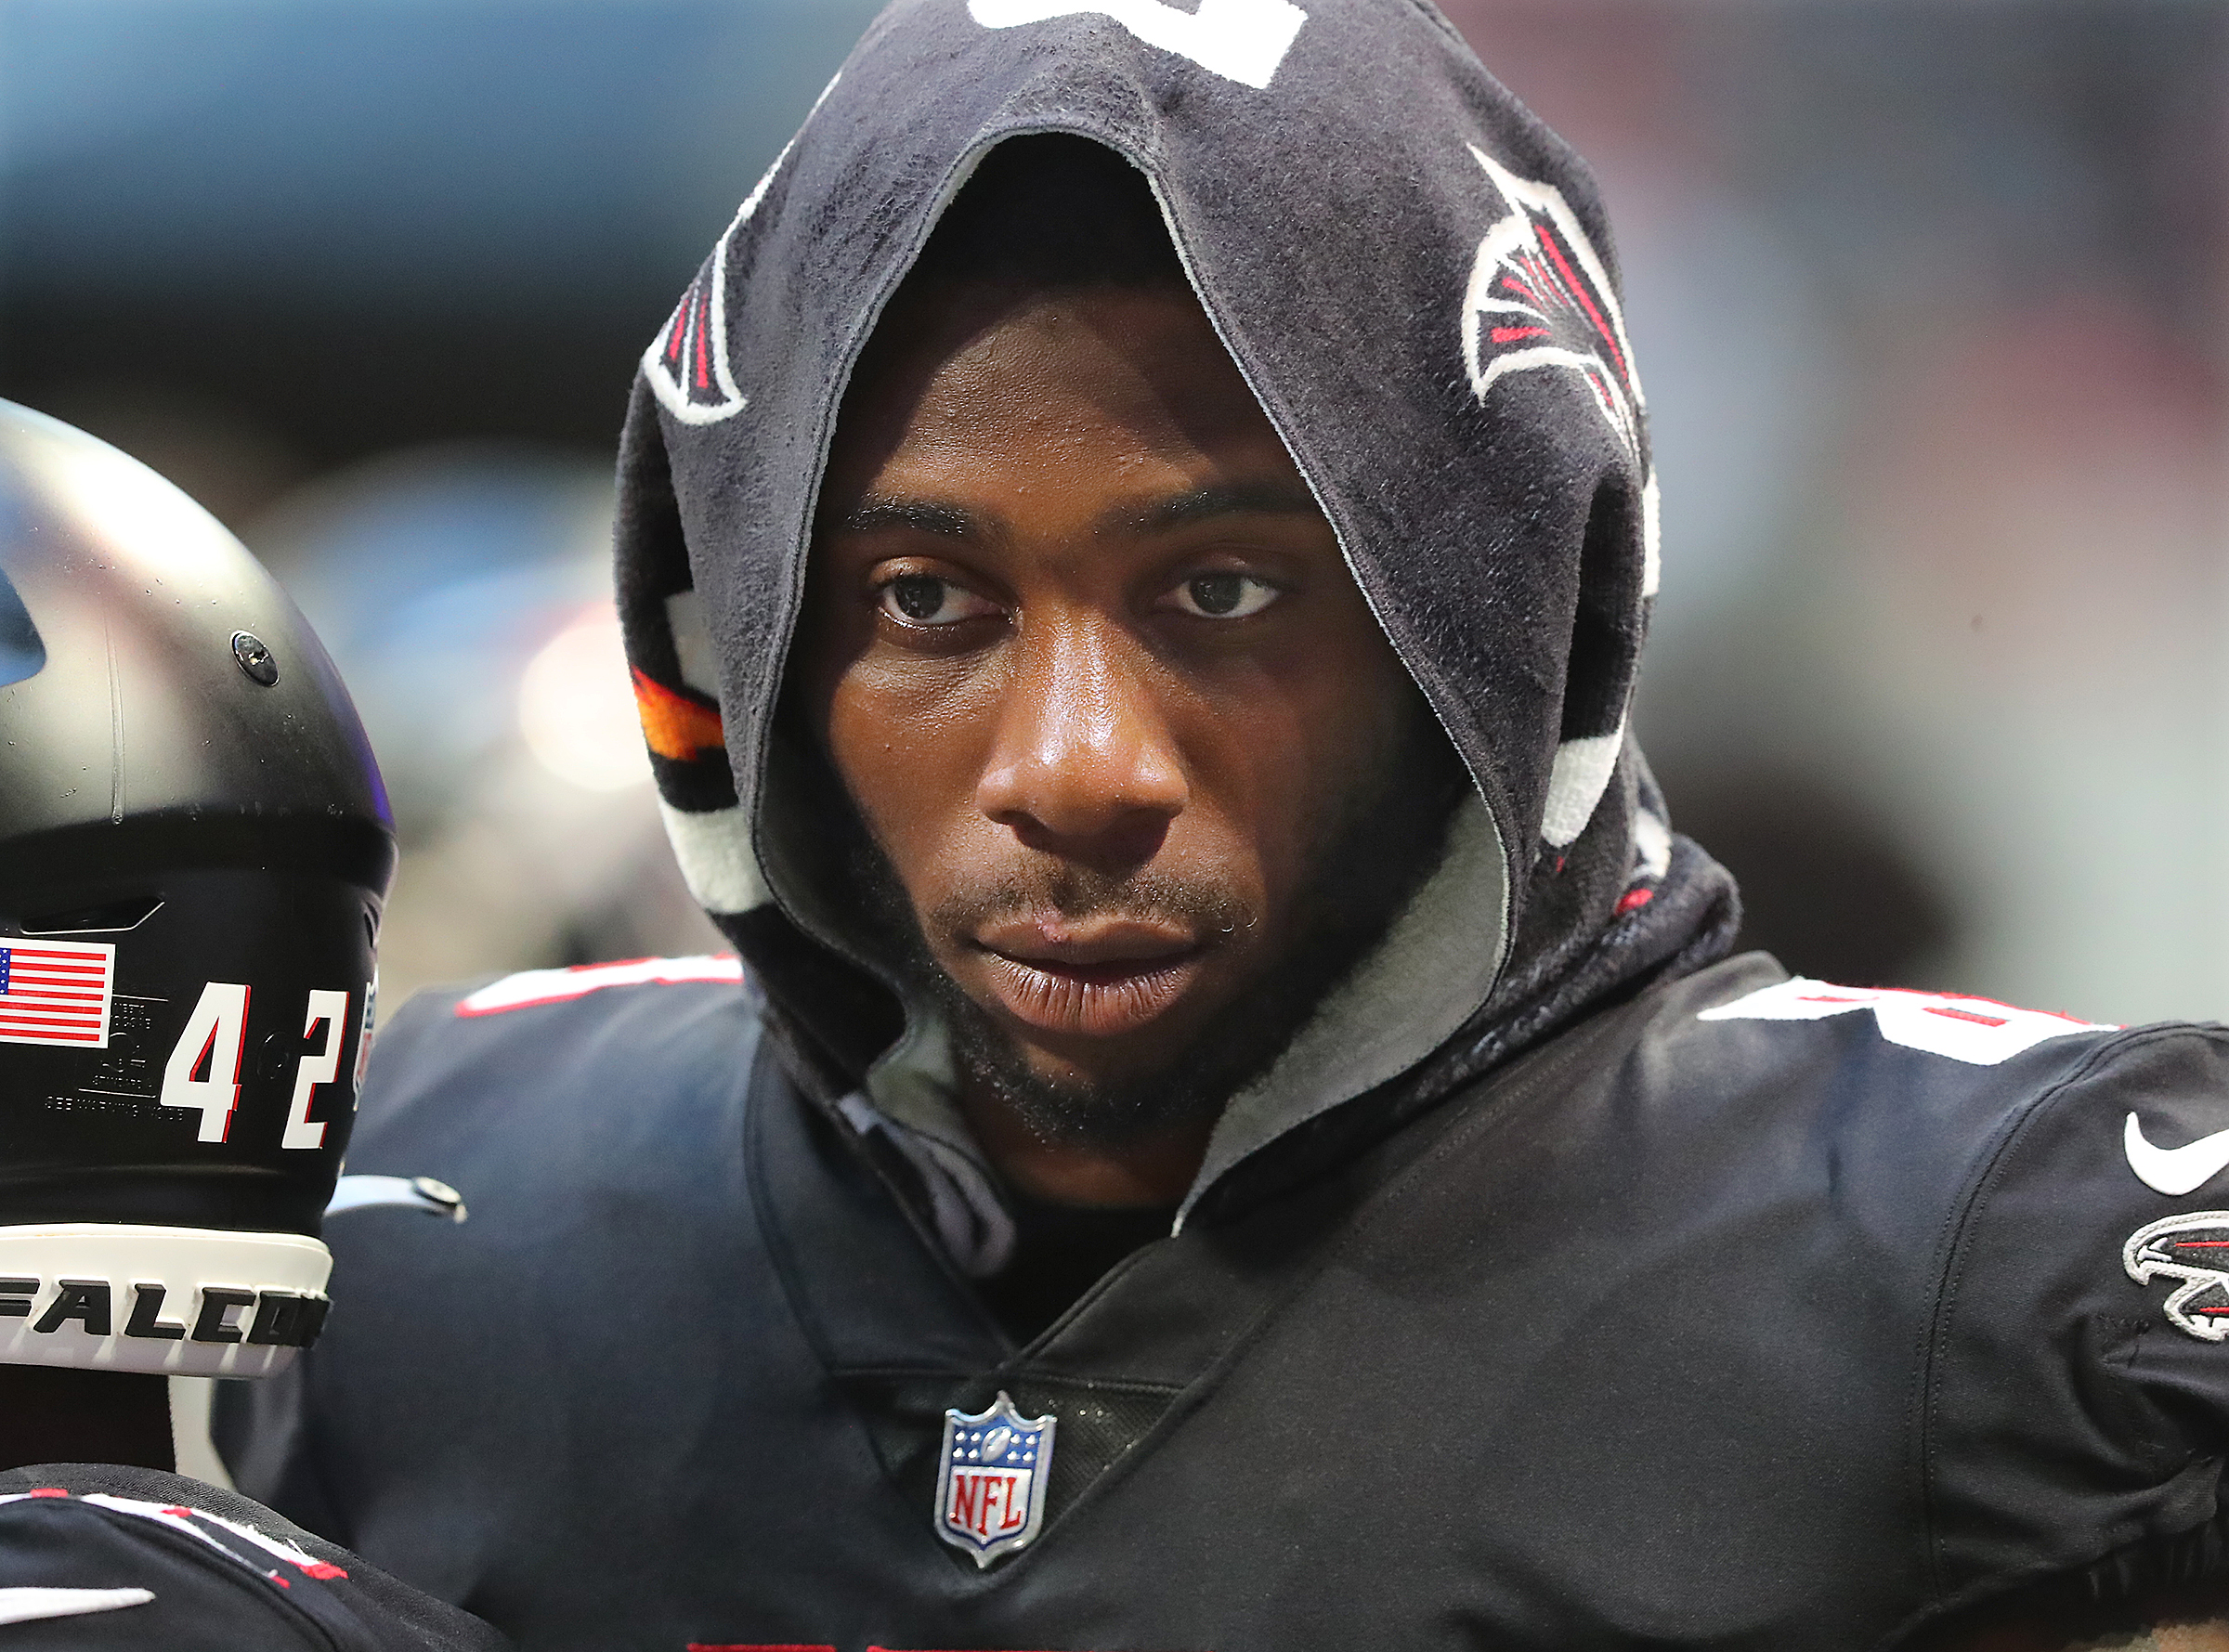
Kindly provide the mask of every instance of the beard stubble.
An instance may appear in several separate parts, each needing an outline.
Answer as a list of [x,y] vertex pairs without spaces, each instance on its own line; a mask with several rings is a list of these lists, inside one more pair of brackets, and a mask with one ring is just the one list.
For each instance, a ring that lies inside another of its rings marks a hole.
[[[1049,1079],[1033,1071],[1020,1042],[935,962],[914,908],[887,857],[862,833],[854,871],[876,930],[897,944],[904,977],[930,997],[947,1021],[964,1075],[985,1088],[1038,1140],[1074,1148],[1114,1150],[1217,1118],[1232,1098],[1267,1070],[1330,993],[1385,935],[1394,919],[1440,864],[1453,808],[1469,787],[1467,774],[1419,696],[1388,758],[1322,812],[1304,866],[1289,943],[1173,1057],[1152,1073],[1120,1082]],[[968,892],[937,910],[933,920],[954,933],[996,914],[1049,904],[1071,919],[1102,912],[1178,915],[1203,928],[1225,930],[1250,917],[1243,903],[1215,887],[1141,873],[1111,875],[1066,862],[1026,884],[1019,879]]]

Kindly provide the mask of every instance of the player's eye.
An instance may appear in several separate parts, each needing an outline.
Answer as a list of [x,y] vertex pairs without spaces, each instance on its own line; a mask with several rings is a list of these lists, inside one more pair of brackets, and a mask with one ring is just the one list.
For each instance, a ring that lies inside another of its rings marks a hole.
[[955,582],[929,574],[902,574],[880,586],[877,599],[881,611],[900,624],[915,627],[942,627],[999,613],[997,606]]
[[1252,576],[1233,571],[1218,571],[1195,576],[1175,588],[1167,599],[1177,610],[1193,617],[1219,619],[1243,618],[1260,612],[1284,593],[1280,588]]

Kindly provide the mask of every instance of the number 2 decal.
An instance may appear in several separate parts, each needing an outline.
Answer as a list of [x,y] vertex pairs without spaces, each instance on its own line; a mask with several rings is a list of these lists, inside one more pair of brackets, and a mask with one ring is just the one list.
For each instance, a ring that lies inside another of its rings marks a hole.
[[[165,1065],[160,1099],[162,1106],[199,1109],[198,1141],[227,1142],[233,1112],[238,1104],[251,989],[246,983],[207,982]],[[321,989],[309,991],[302,1037],[308,1040],[323,1026],[322,1043],[297,1061],[291,1102],[280,1142],[281,1149],[317,1150],[323,1145],[328,1124],[308,1118],[319,1088],[336,1083],[350,1023],[351,992]],[[367,994],[365,1024],[359,1033],[359,1047],[368,1038],[370,1005]]]
[[300,1060],[281,1145],[285,1149],[315,1149],[321,1146],[327,1129],[324,1122],[310,1123],[307,1114],[316,1088],[336,1080],[346,1029],[350,994],[342,991],[312,990],[309,994],[303,1036],[308,1037],[322,1021],[326,1029],[322,1047]]

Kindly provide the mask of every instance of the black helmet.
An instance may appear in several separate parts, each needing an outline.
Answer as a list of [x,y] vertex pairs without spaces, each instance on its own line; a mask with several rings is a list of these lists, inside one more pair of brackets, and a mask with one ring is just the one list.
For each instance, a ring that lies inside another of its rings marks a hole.
[[280,1370],[322,1322],[329,1260],[318,1226],[345,1151],[373,1016],[375,930],[396,857],[389,810],[361,725],[327,655],[288,597],[232,536],[184,494],[130,457],[54,420],[0,401],[0,1361],[242,1376]]

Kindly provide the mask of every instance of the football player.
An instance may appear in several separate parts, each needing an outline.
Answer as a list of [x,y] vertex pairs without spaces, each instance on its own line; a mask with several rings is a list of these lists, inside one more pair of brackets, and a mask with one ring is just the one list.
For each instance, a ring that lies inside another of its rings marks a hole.
[[2117,1029],[1948,995],[1834,988],[1727,952],[1737,916],[1727,878],[1671,826],[1624,720],[1657,573],[1657,482],[1607,226],[1584,168],[1415,0],[904,1],[884,14],[736,216],[644,358],[623,444],[618,577],[642,714],[679,861],[741,956],[541,971],[419,999],[382,1038],[354,1163],[469,1186],[471,1224],[364,1223],[336,1237],[350,1305],[294,1371],[231,1397],[224,1435],[243,1488],[535,1647],[1350,1648],[1881,1645],[1923,1633],[2020,1645],[2199,1618],[2223,1548],[2217,1484],[2229,1430],[2229,1048],[2208,1028]]

